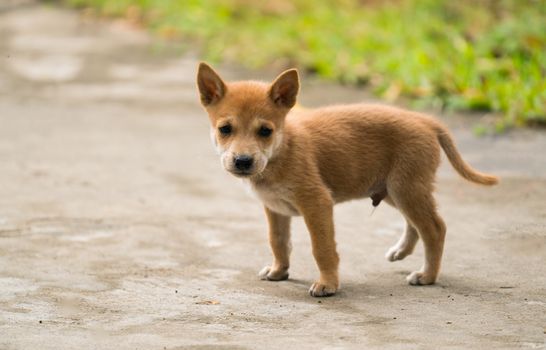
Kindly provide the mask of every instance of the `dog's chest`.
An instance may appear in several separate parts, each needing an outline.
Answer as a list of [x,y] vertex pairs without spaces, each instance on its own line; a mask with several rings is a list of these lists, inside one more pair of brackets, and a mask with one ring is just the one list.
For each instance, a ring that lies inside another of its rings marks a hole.
[[292,195],[291,191],[281,186],[262,185],[249,182],[250,181],[243,181],[252,194],[258,197],[267,208],[277,213],[288,216],[299,216],[300,214],[295,207],[291,204],[292,200]]

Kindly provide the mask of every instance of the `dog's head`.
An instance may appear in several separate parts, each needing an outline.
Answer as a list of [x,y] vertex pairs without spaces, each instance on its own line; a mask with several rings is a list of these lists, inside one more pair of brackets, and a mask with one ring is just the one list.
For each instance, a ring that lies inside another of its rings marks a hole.
[[221,163],[226,170],[239,177],[250,177],[258,175],[263,172],[269,162],[277,153],[282,144],[284,121],[288,112],[295,104],[299,86],[298,72],[294,69],[288,70],[279,75],[271,84],[250,81],[225,83],[215,71],[207,64],[201,63],[198,70],[197,83],[199,89],[201,102],[208,113],[211,124],[211,138],[218,152],[221,156]]

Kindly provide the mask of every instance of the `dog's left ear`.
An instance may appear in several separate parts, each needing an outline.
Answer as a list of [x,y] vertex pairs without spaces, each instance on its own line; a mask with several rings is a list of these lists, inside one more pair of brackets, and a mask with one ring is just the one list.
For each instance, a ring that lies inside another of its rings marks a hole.
[[298,73],[296,69],[290,69],[280,74],[275,80],[272,84],[269,91],[269,96],[274,103],[278,106],[287,108],[291,108],[295,105],[297,96],[299,89],[299,80]]

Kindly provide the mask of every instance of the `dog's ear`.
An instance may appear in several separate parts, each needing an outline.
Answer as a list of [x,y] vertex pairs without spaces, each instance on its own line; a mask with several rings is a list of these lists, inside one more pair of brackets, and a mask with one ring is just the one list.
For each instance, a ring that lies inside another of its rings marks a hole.
[[298,73],[296,69],[290,69],[280,74],[275,80],[272,84],[269,91],[269,96],[274,103],[278,106],[287,108],[291,108],[295,105],[297,96],[299,89],[299,80]]
[[220,77],[207,63],[201,62],[199,65],[197,79],[197,84],[199,89],[201,102],[205,107],[210,105],[216,103],[222,99],[226,92],[226,86]]

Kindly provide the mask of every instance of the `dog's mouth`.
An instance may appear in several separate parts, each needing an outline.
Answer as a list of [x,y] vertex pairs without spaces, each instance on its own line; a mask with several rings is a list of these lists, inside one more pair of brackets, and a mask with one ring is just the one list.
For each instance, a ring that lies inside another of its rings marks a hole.
[[229,172],[235,176],[243,178],[249,177],[255,174],[251,171],[233,170],[229,170]]

